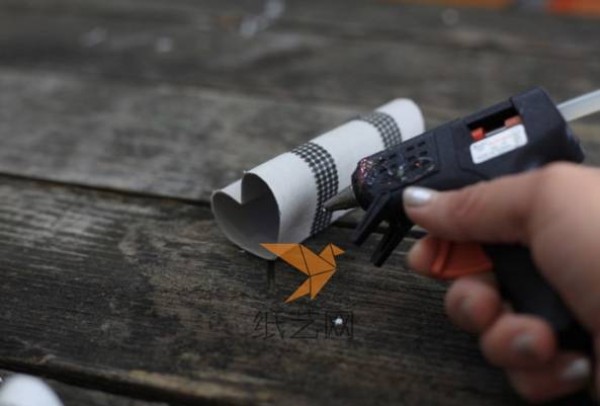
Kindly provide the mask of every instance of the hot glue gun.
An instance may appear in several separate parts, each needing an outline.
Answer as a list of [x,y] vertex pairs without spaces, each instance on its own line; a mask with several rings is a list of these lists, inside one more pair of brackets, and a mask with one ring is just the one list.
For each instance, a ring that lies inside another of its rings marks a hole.
[[[353,234],[353,242],[360,246],[384,221],[388,226],[372,257],[373,264],[381,266],[414,225],[403,211],[402,192],[408,185],[415,185],[442,191],[460,188],[481,181],[532,170],[556,161],[583,162],[584,154],[578,140],[571,131],[567,122],[600,110],[600,91],[593,92],[557,106],[543,89],[535,88],[466,117],[450,122],[361,160],[352,176],[352,186],[324,204],[329,211],[361,206],[366,212]],[[449,279],[473,273],[493,270],[504,298],[510,303],[516,312],[537,315],[547,320],[556,332],[561,348],[581,351],[592,355],[592,343],[589,335],[565,306],[560,298],[538,272],[527,247],[516,245],[484,245],[443,242],[431,269],[435,277]]]

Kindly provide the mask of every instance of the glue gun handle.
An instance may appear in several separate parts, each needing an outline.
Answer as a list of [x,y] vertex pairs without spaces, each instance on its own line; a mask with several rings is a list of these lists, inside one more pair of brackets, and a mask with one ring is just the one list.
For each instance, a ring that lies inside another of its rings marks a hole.
[[548,321],[557,335],[561,349],[580,351],[591,355],[593,350],[591,337],[577,321],[556,292],[540,274],[532,259],[529,249],[525,247],[516,245],[484,245],[483,249],[492,261],[496,277],[498,281],[501,293],[506,300],[510,303],[516,312],[536,315]]
[[[549,322],[557,335],[560,348],[564,350],[574,350],[588,355],[590,360],[594,361],[592,340],[590,335],[578,322],[555,291],[541,275],[534,264],[529,250],[525,247],[514,245],[484,245],[483,249],[492,261],[502,296],[513,306],[515,312],[537,315]],[[587,389],[564,398],[560,404],[579,405],[597,405],[596,401]]]

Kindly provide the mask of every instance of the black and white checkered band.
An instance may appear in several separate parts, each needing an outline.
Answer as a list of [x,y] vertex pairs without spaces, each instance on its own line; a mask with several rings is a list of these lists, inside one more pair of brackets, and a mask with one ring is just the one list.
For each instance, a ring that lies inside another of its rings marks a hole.
[[359,116],[358,120],[364,121],[374,126],[379,132],[386,149],[400,143],[402,139],[401,131],[393,118],[388,114],[380,112],[372,112],[367,114]]
[[326,149],[315,143],[309,142],[290,151],[304,160],[310,168],[314,176],[317,189],[317,206],[314,220],[311,229],[311,235],[314,234],[328,226],[331,221],[332,213],[323,209],[324,203],[338,192],[339,183],[338,174],[334,159]]

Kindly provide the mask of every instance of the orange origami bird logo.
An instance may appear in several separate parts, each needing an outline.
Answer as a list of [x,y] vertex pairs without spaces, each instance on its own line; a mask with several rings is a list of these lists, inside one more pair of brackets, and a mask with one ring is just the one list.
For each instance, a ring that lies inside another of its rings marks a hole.
[[344,253],[344,251],[333,244],[328,244],[318,255],[301,244],[260,244],[266,249],[280,258],[304,274],[308,275],[306,281],[299,286],[295,292],[286,299],[286,304],[303,296],[310,295],[311,299],[315,298],[336,271],[336,262],[335,257]]

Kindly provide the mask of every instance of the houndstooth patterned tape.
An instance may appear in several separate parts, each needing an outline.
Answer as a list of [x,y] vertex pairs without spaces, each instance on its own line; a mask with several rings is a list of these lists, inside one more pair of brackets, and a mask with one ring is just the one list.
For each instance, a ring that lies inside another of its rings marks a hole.
[[332,216],[332,212],[324,210],[323,204],[338,192],[339,183],[338,174],[334,159],[326,149],[315,143],[309,142],[294,149],[290,152],[302,158],[309,166],[314,176],[317,188],[317,206],[314,220],[311,229],[311,235],[316,233],[328,226],[331,221]]
[[380,112],[372,112],[367,114],[359,116],[358,120],[364,121],[374,126],[380,133],[385,149],[389,148],[402,142],[402,137],[401,132],[395,120],[388,114]]

